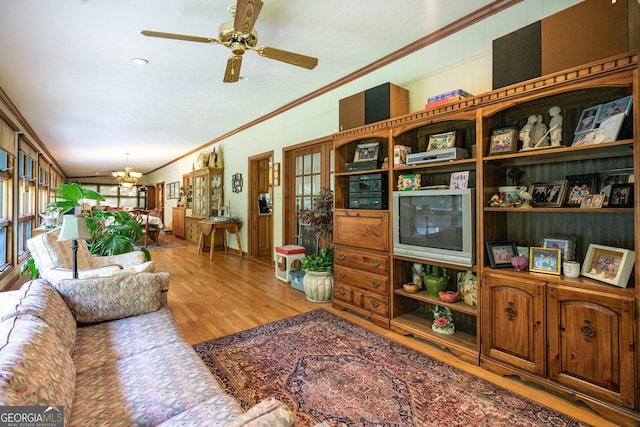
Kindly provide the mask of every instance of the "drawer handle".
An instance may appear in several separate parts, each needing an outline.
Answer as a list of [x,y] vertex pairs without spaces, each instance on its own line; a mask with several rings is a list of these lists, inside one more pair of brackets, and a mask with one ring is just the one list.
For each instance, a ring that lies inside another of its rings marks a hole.
[[380,265],[379,261],[375,260],[373,260],[372,259],[371,264],[374,267],[378,267]]
[[346,295],[346,293],[343,289],[339,289],[338,292],[339,295],[342,296]]
[[373,308],[378,308],[380,305],[380,303],[375,300],[371,300],[371,302],[370,303]]
[[507,316],[510,321],[513,321],[517,313],[515,306],[513,302],[508,302],[508,306],[505,310]]
[[593,337],[596,335],[596,332],[591,323],[589,320],[585,320],[583,325],[580,329],[581,334],[583,335],[586,342],[591,342]]
[[377,280],[372,280],[371,282],[371,286],[374,288],[378,288],[380,286],[380,282],[376,281]]
[[346,255],[344,253],[340,253],[338,256],[338,257],[340,260],[344,260],[346,259]]
[[338,274],[341,279],[344,279],[346,277],[346,273],[344,271],[340,271]]

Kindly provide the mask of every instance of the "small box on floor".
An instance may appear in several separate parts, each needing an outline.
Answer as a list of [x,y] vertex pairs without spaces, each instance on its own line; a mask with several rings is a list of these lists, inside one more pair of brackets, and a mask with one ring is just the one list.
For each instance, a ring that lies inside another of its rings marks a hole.
[[305,276],[305,271],[301,270],[293,270],[289,273],[291,280],[291,284],[292,288],[299,290],[304,292],[303,282],[304,274]]

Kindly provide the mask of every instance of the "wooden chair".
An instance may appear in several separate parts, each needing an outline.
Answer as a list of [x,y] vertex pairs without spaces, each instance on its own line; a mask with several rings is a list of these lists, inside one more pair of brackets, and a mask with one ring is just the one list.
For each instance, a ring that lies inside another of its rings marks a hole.
[[160,229],[157,224],[149,224],[149,216],[153,216],[148,212],[140,211],[136,211],[133,215],[135,219],[142,228],[143,236],[140,242],[145,247],[147,247],[149,243],[149,239],[156,242],[157,245],[159,245],[159,235]]

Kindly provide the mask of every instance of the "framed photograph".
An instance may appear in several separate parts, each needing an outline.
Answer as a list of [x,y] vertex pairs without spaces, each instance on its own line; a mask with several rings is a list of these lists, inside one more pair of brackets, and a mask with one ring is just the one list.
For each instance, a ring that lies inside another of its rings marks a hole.
[[635,256],[634,251],[618,248],[594,244],[590,244],[584,261],[581,274],[584,276],[619,287],[626,288],[634,264]]
[[354,157],[354,162],[369,161],[378,159],[379,142],[370,142],[372,143],[360,144],[357,145],[356,150]]
[[623,184],[631,182],[634,182],[633,169],[616,169],[612,170],[599,171],[599,181],[600,193],[604,194],[605,197],[603,202],[603,206],[608,206],[609,199],[609,195],[611,191],[611,187],[616,184]]
[[602,106],[601,104],[584,109],[582,113],[578,122],[576,129],[574,133],[579,134],[584,132],[588,132],[594,129],[598,115]]
[[427,151],[431,151],[435,150],[451,148],[455,147],[456,137],[456,132],[452,130],[452,132],[430,135],[428,142]]
[[562,259],[561,250],[556,248],[551,248],[531,247],[529,259],[530,260],[529,271],[534,272],[561,275],[561,269]]
[[572,147],[594,144],[597,142],[596,139],[598,132],[594,130],[595,131],[590,131],[578,134],[575,134],[574,139],[572,143]]
[[592,208],[592,203],[593,195],[591,194],[587,194],[583,196],[580,208]]
[[603,121],[608,119],[613,116],[618,114],[622,114],[627,115],[630,110],[632,102],[632,95],[612,101],[611,101],[602,105],[596,118],[596,123],[600,123]]
[[520,256],[529,258],[529,247],[527,246],[516,246],[517,250],[517,255]]
[[511,258],[518,255],[518,254],[515,242],[486,242],[486,249],[491,268],[499,268],[512,267]]
[[591,174],[571,175],[566,177],[567,183],[567,187],[565,201],[564,205],[568,207],[581,207],[584,195],[593,194],[598,192],[598,180],[599,176],[596,172]]
[[634,199],[633,195],[634,183],[628,183],[626,184],[616,184],[612,186],[609,195],[609,201],[608,206],[614,208],[628,208],[633,207]]
[[560,249],[561,253],[561,259],[564,261],[571,261],[575,260],[575,254],[576,240],[575,236],[564,236],[560,237],[547,237],[543,239],[542,247],[550,249]]
[[599,193],[598,194],[594,194],[591,201],[591,208],[601,208],[603,205],[604,200],[606,195]]
[[537,207],[560,207],[563,203],[567,186],[567,180],[559,180],[548,183],[531,184],[528,192],[531,196]]
[[494,129],[492,132],[490,142],[489,150],[488,154],[490,155],[514,153],[517,152],[518,135],[518,131],[516,127],[504,127],[506,128]]
[[242,190],[243,185],[243,181],[242,174],[238,173],[232,175],[232,191],[235,193],[240,193]]

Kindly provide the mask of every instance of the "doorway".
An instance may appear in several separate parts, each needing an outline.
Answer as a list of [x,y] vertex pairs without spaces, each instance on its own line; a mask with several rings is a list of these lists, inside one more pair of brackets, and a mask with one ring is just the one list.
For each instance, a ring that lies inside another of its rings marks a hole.
[[273,259],[273,218],[272,211],[273,189],[272,175],[273,155],[273,151],[249,157],[249,174],[248,178],[249,184],[249,213],[248,217],[249,221],[248,228],[249,256],[260,262],[271,264]]

